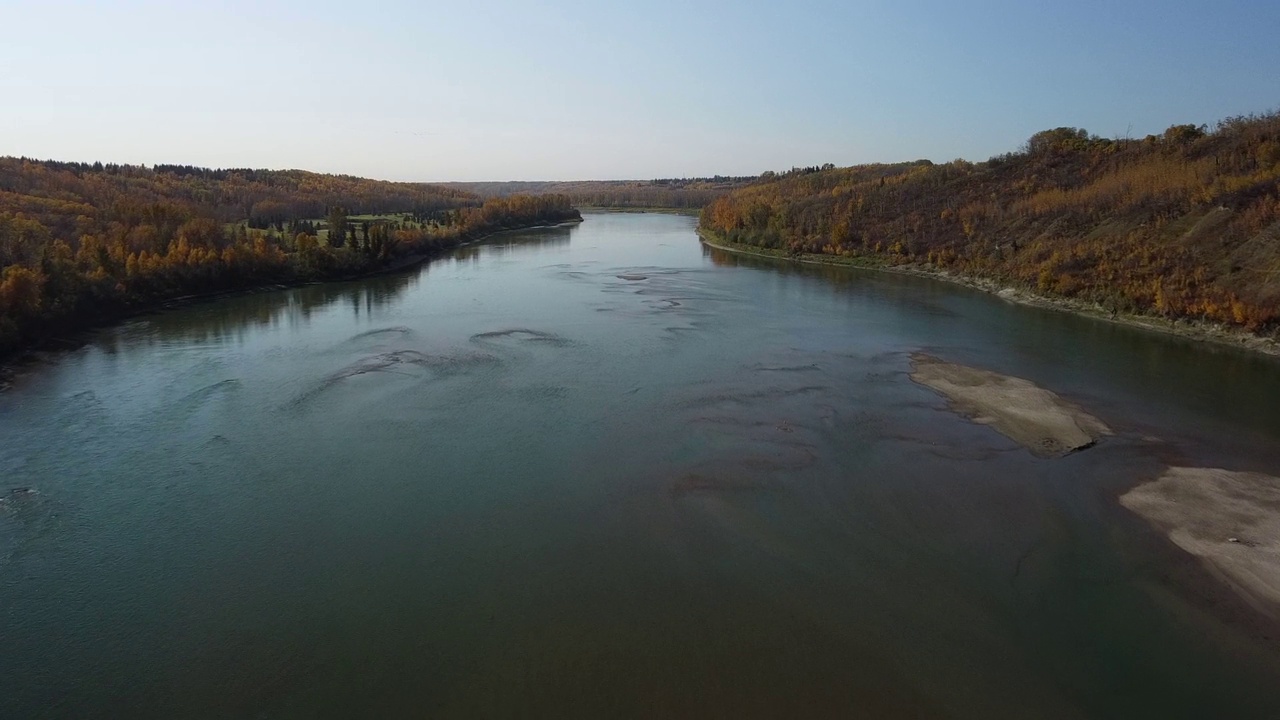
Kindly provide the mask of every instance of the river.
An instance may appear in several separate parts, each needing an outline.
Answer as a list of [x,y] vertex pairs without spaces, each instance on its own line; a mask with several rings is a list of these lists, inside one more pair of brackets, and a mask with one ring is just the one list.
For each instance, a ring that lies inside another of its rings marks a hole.
[[[1280,717],[1280,641],[1270,624],[1115,499],[1172,463],[1280,473],[1280,365],[1276,360],[1041,309],[928,279],[735,257],[698,244],[694,218],[660,214],[589,214],[581,225],[504,234],[400,275],[227,298],[135,319],[22,372],[0,402],[0,717],[784,717],[1127,718]],[[1117,431],[1093,449],[1041,460],[996,432],[950,412],[944,399],[907,377],[914,351],[1029,379],[1079,404]]]

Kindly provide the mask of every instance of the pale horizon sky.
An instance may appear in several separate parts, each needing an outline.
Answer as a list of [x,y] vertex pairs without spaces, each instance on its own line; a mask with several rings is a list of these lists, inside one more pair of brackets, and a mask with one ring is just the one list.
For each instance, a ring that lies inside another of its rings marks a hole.
[[1015,149],[1035,131],[1061,126],[1083,127],[1102,136],[1143,136],[1180,123],[1200,123],[1280,107],[1280,3],[1272,1],[948,2],[941,0],[850,2],[519,2],[512,0],[340,3],[298,0],[199,2],[0,2],[0,23],[7,31],[0,47],[0,154],[74,161],[299,169],[411,181],[639,179],[715,175],[747,175],[805,165],[985,158]]

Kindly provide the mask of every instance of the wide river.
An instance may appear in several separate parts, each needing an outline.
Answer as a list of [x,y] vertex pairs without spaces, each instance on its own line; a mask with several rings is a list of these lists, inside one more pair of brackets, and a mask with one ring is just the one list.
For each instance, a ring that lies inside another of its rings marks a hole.
[[[556,717],[1280,718],[1280,636],[1212,574],[1116,502],[1118,494],[1174,464],[1280,473],[1280,362],[1009,302],[936,281],[864,271],[745,260],[700,246],[692,218],[657,214],[590,214],[577,226],[504,234],[399,276],[233,297],[133,320],[21,374],[0,402],[0,718]],[[911,352],[1027,378],[1078,403],[1117,431],[1094,448],[1058,459],[1039,459],[993,430],[950,412],[944,399],[909,378]]]

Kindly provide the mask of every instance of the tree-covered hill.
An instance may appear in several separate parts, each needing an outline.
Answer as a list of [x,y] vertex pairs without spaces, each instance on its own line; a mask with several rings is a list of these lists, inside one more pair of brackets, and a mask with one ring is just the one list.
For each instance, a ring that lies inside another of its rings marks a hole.
[[145,167],[56,162],[0,157],[0,357],[68,329],[91,324],[152,303],[181,296],[274,283],[353,276],[393,266],[498,229],[559,222],[581,217],[564,195],[514,196],[483,201],[473,194],[437,185],[387,182],[298,171],[216,170],[178,166]]
[[715,199],[754,181],[755,177],[716,176],[699,178],[671,178],[647,180],[612,181],[520,181],[498,182],[465,182],[445,183],[449,187],[476,194],[486,198],[508,196],[514,194],[566,194],[575,206],[587,206],[607,208],[654,208],[695,209],[702,208]]
[[702,213],[703,231],[729,242],[774,249],[789,254],[816,253],[928,268],[998,281],[1046,294],[1095,302],[1112,311],[1207,320],[1258,331],[1275,330],[1280,323],[1280,113],[1226,119],[1213,128],[1180,124],[1145,139],[1103,139],[1073,127],[1037,132],[1021,150],[978,163],[959,160],[939,165],[928,161],[799,171],[770,177],[712,202]]

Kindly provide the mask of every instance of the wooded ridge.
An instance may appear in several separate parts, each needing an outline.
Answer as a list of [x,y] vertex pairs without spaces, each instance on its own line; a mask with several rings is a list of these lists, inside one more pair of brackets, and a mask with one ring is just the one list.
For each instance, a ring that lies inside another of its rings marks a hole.
[[755,176],[715,176],[698,178],[672,178],[626,181],[520,181],[498,182],[450,182],[445,186],[478,195],[483,198],[502,197],[514,194],[562,194],[568,196],[572,204],[578,207],[700,209],[715,199],[755,181]]

